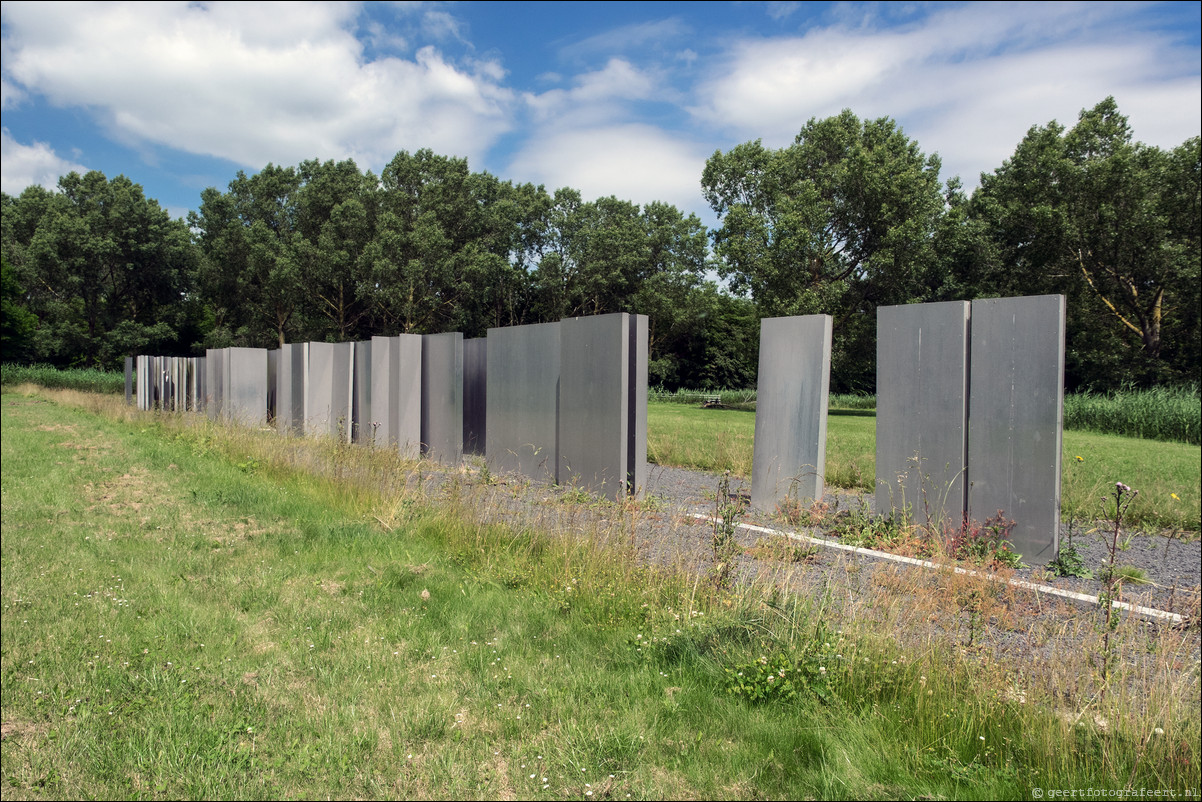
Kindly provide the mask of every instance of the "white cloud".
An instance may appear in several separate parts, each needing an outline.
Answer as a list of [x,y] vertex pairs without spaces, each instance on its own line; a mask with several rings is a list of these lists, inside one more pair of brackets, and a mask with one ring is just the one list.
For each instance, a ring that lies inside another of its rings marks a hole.
[[641,204],[662,200],[687,211],[703,206],[700,195],[700,177],[710,151],[705,147],[650,126],[638,124],[620,124],[596,128],[561,130],[531,139],[509,164],[506,174],[519,181],[545,184],[551,190],[566,186],[580,190],[586,200],[612,195]]
[[613,58],[602,69],[577,76],[573,89],[552,89],[540,94],[527,93],[524,97],[539,121],[572,116],[575,125],[586,125],[593,121],[608,119],[618,113],[618,106],[621,102],[653,98],[659,88],[656,78],[650,74],[637,68],[625,59]]
[[677,16],[652,22],[629,24],[598,33],[560,48],[560,57],[569,60],[599,53],[604,55],[635,50],[641,53],[656,46],[662,46],[690,32],[690,27]]
[[56,188],[59,177],[70,172],[86,173],[88,168],[60,157],[45,143],[35,142],[31,145],[24,145],[13,139],[6,127],[0,133],[0,190],[10,195],[18,195],[29,186],[38,185],[51,189]]
[[[398,150],[431,147],[438,152],[479,158],[508,126],[514,94],[500,85],[501,67],[485,60],[466,67],[455,66],[433,47],[421,48],[412,60],[388,56],[365,62],[361,45],[352,32],[359,6],[352,4],[157,3],[77,5],[5,3],[5,79],[62,107],[83,106],[93,109],[117,138],[130,142],[166,145],[194,153],[222,157],[255,170],[269,161],[288,164],[308,158],[353,157],[377,167]],[[426,17],[447,36],[456,32],[446,17]]]
[[1130,20],[1131,8],[1115,4],[1054,4],[1010,5],[972,4],[938,11],[923,19],[882,30],[868,6],[854,27],[848,24],[814,29],[801,36],[738,40],[698,87],[698,102],[691,110],[697,120],[743,138],[760,138],[775,148],[789,143],[809,118],[828,116],[848,107],[862,117],[890,116],[900,121],[926,152],[938,151],[944,159],[944,177],[959,173],[971,187],[980,171],[996,169],[1010,154],[1029,127],[1055,119],[1072,126],[1079,111],[1113,94],[1131,120],[1137,140],[1170,147],[1197,133],[1202,107],[1195,49],[1175,49],[1165,35],[1138,29]]

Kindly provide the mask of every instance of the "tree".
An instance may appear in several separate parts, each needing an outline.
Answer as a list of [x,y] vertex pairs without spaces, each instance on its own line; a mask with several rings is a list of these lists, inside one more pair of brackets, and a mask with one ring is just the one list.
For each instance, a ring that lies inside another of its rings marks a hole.
[[200,211],[189,214],[189,223],[198,233],[199,244],[205,258],[200,271],[200,283],[214,318],[214,332],[208,344],[217,347],[236,345],[260,347],[283,344],[303,329],[296,320],[308,294],[298,252],[303,250],[298,225],[297,197],[302,179],[295,169],[269,165],[250,178],[240,170],[224,194],[212,186],[202,191]]
[[32,355],[32,336],[37,324],[37,318],[27,309],[25,292],[18,282],[15,274],[6,257],[0,256],[0,357],[5,362],[24,362]]
[[762,315],[831,314],[834,318],[833,383],[841,389],[866,389],[871,386],[876,306],[925,299],[945,281],[932,246],[944,205],[938,174],[940,165],[937,155],[926,156],[888,117],[864,122],[847,110],[832,118],[808,121],[790,147],[771,151],[758,141],[741,144],[727,153],[716,152],[706,163],[702,181],[705,197],[723,223],[713,234],[720,272],[734,292],[750,294]]
[[1196,136],[1169,152],[1133,141],[1129,124],[1111,97],[1081,113],[1077,125],[1068,131],[1055,122],[1031,129],[1008,161],[992,174],[984,175],[972,202],[972,214],[983,223],[991,241],[969,280],[981,291],[1006,294],[1065,293],[1068,299],[1068,381],[1104,388],[1126,381],[1197,380],[1199,256],[1200,145]]
[[116,367],[123,356],[140,352],[183,353],[190,344],[178,340],[192,324],[197,256],[186,224],[171,217],[124,175],[110,180],[96,170],[82,176],[74,172],[60,178],[57,194],[32,186],[15,199],[5,198],[5,217],[12,213],[14,220],[5,224],[5,247],[16,281],[24,290],[29,310],[39,321],[32,338],[33,356],[55,363]]

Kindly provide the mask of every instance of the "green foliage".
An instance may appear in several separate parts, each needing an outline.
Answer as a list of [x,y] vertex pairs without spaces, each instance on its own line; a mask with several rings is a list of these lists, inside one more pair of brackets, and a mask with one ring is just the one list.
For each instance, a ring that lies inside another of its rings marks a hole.
[[1048,563],[1047,570],[1057,576],[1066,577],[1092,578],[1092,572],[1087,567],[1075,548],[1071,544],[1060,548],[1055,559]]
[[36,317],[37,325],[30,334],[29,357],[60,365],[117,367],[124,356],[149,352],[176,352],[190,347],[200,313],[193,294],[197,256],[187,225],[171,217],[123,175],[110,180],[95,170],[83,176],[73,172],[61,178],[55,193],[33,185],[16,198],[4,197],[3,253],[11,268],[10,278],[24,290],[24,310]]
[[939,157],[926,155],[888,118],[863,122],[847,109],[839,115],[806,123],[791,146],[778,150],[766,149],[759,140],[742,144],[726,153],[716,152],[707,162],[702,179],[704,195],[723,223],[713,234],[719,274],[728,279],[733,291],[752,295],[762,316],[826,313],[834,316],[832,386],[839,390],[871,390],[876,305],[922,300],[943,282],[932,245],[944,204],[938,176]]
[[957,268],[959,282],[977,294],[1019,295],[1062,292],[1067,296],[1066,377],[1070,387],[1115,388],[1128,381],[1148,385],[1159,382],[1190,383],[1198,381],[1200,324],[1199,265],[1202,253],[1198,215],[1202,178],[1202,146],[1197,136],[1170,151],[1134,142],[1129,125],[1111,97],[1081,114],[1076,126],[1067,130],[1056,122],[1031,128],[1011,159],[991,174],[983,174],[981,186],[972,197],[970,215],[975,225]]
[[819,643],[816,639],[807,641],[802,646],[791,651],[778,651],[748,663],[742,663],[724,669],[728,693],[743,697],[752,702],[778,702],[811,697],[827,704],[835,699],[832,683],[837,667],[836,649],[828,642]]
[[5,361],[23,361],[31,355],[32,347],[32,337],[37,325],[37,317],[29,311],[26,305],[26,293],[19,284],[15,274],[6,258],[0,257],[0,328],[0,353]]

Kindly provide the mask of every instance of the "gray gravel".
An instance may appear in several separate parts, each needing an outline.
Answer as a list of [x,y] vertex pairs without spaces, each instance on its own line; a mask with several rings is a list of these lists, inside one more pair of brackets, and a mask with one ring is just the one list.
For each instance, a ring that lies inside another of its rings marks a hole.
[[[715,515],[715,498],[722,476],[702,471],[649,465],[644,501],[635,512],[569,488],[549,485],[518,476],[492,475],[487,490],[491,495],[489,516],[523,528],[529,525],[550,532],[595,532],[608,529],[637,547],[644,559],[653,564],[678,567],[690,572],[703,573],[711,567],[713,525],[698,517]],[[1145,573],[1147,584],[1124,584],[1120,598],[1128,602],[1197,617],[1202,569],[1202,541],[1123,531],[1121,540],[1131,539],[1127,548],[1118,552],[1116,565],[1136,567]],[[1038,565],[1013,571],[1013,578],[1096,596],[1104,589],[1099,580],[1109,554],[1099,527],[1076,527],[1071,540],[1093,578],[1055,577]],[[807,562],[804,571],[789,571],[791,583],[820,588],[828,571],[845,572],[848,560],[865,564],[884,562],[870,555],[849,555],[843,551],[820,549]],[[747,510],[741,522],[834,542],[838,541],[817,528],[794,527],[778,518]],[[782,575],[781,560],[760,560],[745,552],[739,559],[739,576],[746,581]],[[831,509],[847,509],[862,504],[872,508],[871,494],[836,491],[823,498]],[[436,470],[426,475],[429,481],[441,485],[454,475],[475,484],[480,470],[471,468],[445,473]],[[764,534],[740,528],[735,534],[740,544],[747,550],[766,538]],[[749,500],[750,482],[731,477],[730,490]],[[1061,545],[1067,544],[1067,526],[1062,525]],[[917,566],[898,570],[923,571]]]
[[[1123,530],[1119,542],[1129,541],[1127,548],[1117,551],[1116,566],[1131,566],[1145,572],[1147,584],[1125,584],[1124,597],[1145,605],[1180,612],[1188,608],[1189,599],[1197,599],[1202,578],[1202,542],[1196,536],[1189,540],[1158,534],[1136,533]],[[650,466],[647,495],[684,514],[714,514],[716,490],[722,477],[716,474],[670,467]],[[1089,527],[1074,526],[1071,541],[1093,578],[1053,577],[1039,565],[1015,571],[1015,578],[1096,596],[1103,588],[1100,578],[1109,558],[1108,536],[1113,531],[1103,529],[1105,521]],[[745,522],[832,541],[821,529],[793,527],[779,519],[749,511],[744,517]],[[823,500],[833,509],[864,505],[872,509],[873,499],[870,493],[830,492]],[[701,562],[710,547],[708,529],[699,526],[695,544],[676,544],[696,553]],[[730,487],[749,497],[750,483],[734,478]],[[749,547],[761,535],[743,532],[739,540]],[[1062,524],[1061,545],[1066,546],[1070,535],[1067,524]],[[665,562],[664,555],[656,555],[656,561]]]

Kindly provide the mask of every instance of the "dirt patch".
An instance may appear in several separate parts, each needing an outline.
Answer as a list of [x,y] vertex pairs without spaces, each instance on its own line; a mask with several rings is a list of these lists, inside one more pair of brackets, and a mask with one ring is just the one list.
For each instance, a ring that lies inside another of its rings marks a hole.
[[46,733],[50,727],[46,724],[23,721],[5,721],[0,724],[0,741],[6,741],[13,739],[36,738]]
[[143,467],[134,467],[119,477],[97,484],[87,483],[84,487],[85,497],[93,503],[85,509],[90,512],[103,509],[115,515],[122,515],[128,512],[139,513],[156,498],[162,498],[161,486],[152,479],[148,470]]

